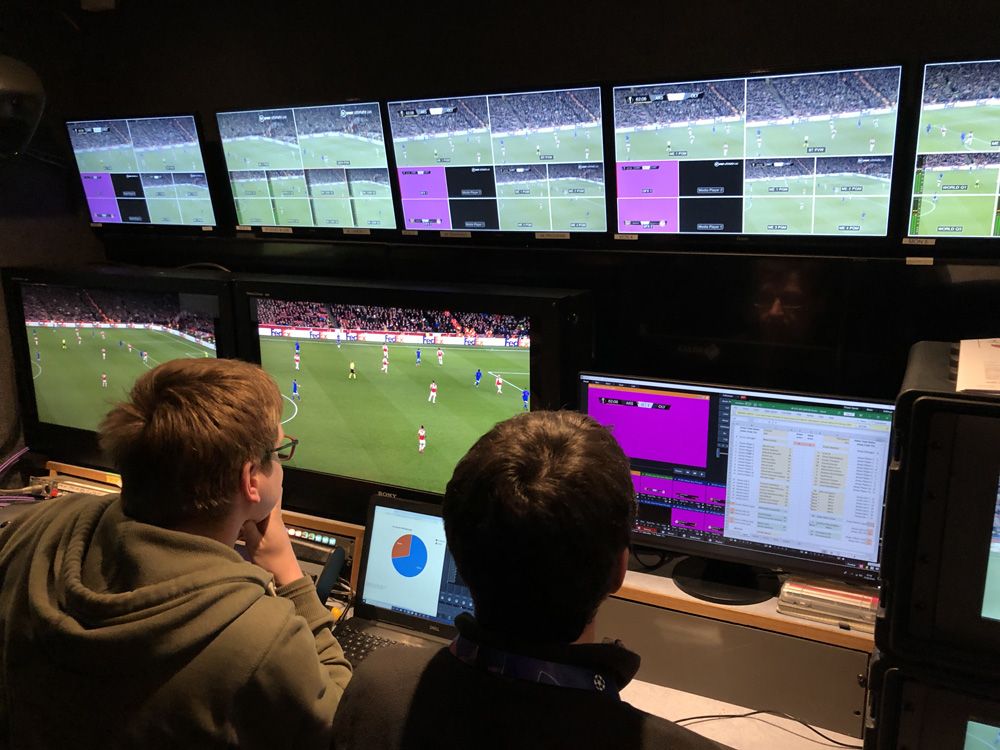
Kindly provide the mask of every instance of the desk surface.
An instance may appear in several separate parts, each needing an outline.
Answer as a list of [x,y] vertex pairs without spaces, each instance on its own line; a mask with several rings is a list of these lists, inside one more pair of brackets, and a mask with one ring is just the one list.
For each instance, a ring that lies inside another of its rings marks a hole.
[[624,599],[709,618],[762,629],[870,653],[874,649],[873,635],[857,631],[844,630],[834,626],[777,613],[777,599],[771,599],[763,603],[741,606],[723,605],[697,599],[681,591],[669,577],[633,571],[629,571],[621,588],[613,596]]
[[[707,720],[686,725],[693,731],[738,750],[813,750],[836,747],[795,721],[771,715],[758,715],[745,718]],[[622,699],[643,711],[674,721],[688,717],[705,715],[746,713],[749,709],[641,681],[633,680],[621,693]],[[837,741],[861,749],[861,739],[821,729],[823,733]]]

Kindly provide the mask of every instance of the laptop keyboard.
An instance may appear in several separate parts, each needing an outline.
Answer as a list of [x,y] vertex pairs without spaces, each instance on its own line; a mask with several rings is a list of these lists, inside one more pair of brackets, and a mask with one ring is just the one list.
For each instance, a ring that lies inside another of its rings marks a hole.
[[334,634],[341,646],[346,657],[352,666],[356,666],[375,650],[398,644],[395,640],[384,638],[374,635],[368,631],[356,629],[348,620],[335,627]]

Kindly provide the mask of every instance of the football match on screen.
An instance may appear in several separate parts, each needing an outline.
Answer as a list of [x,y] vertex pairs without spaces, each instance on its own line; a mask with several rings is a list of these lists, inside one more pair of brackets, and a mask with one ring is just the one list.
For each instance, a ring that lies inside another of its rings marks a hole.
[[96,223],[214,226],[215,218],[195,123],[192,116],[79,121],[67,123],[70,140],[79,169],[92,221]]
[[406,228],[417,230],[503,231],[526,232],[594,232],[606,230],[601,103],[599,88],[389,102],[389,116]]
[[441,493],[458,461],[475,441],[496,423],[530,408],[530,320],[515,315],[281,300],[261,298],[256,301],[262,367],[278,382],[284,400],[284,432],[301,440],[290,465],[309,470]]
[[385,229],[396,228],[381,117],[377,103],[369,103],[253,111],[219,113],[217,117],[239,224],[249,226]]
[[994,61],[928,65],[925,69],[914,175],[909,231],[910,236],[947,237],[1000,237],[1000,207],[998,203],[998,176],[1000,172],[1000,60]]
[[900,67],[617,87],[614,91],[618,232],[862,236],[885,236],[888,228],[889,200],[899,94]]

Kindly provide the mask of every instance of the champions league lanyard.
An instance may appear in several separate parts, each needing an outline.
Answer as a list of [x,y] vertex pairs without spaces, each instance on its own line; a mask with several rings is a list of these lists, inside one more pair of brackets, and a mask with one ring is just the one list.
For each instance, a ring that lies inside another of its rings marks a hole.
[[618,701],[620,697],[614,681],[600,673],[584,667],[553,662],[508,652],[481,645],[460,635],[450,644],[449,651],[461,661],[471,666],[494,674],[535,683],[597,692]]

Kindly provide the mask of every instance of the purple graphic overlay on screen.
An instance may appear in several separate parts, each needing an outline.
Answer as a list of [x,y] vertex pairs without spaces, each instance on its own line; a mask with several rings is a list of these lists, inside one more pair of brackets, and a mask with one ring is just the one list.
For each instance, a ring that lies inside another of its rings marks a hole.
[[447,199],[417,200],[404,198],[402,202],[405,225],[408,229],[450,230],[452,226],[450,215],[449,203]]
[[673,508],[671,512],[671,526],[722,535],[724,527],[724,514],[707,513]]
[[648,476],[637,472],[632,475],[636,493],[664,500],[674,500],[710,504],[722,508],[725,504],[725,488],[669,478]]
[[654,232],[677,232],[679,228],[679,207],[677,198],[648,198],[644,199],[618,199],[619,231],[629,233]]
[[447,199],[448,191],[445,168],[425,166],[427,167],[412,167],[398,168],[398,172],[401,196],[404,199]]
[[610,430],[629,458],[649,460],[669,464],[706,468],[710,401],[708,397],[692,397],[669,393],[591,386],[588,390],[587,413]]
[[632,162],[622,162],[617,165],[618,198],[636,198],[677,197],[679,193],[679,169],[677,160],[668,161]]

